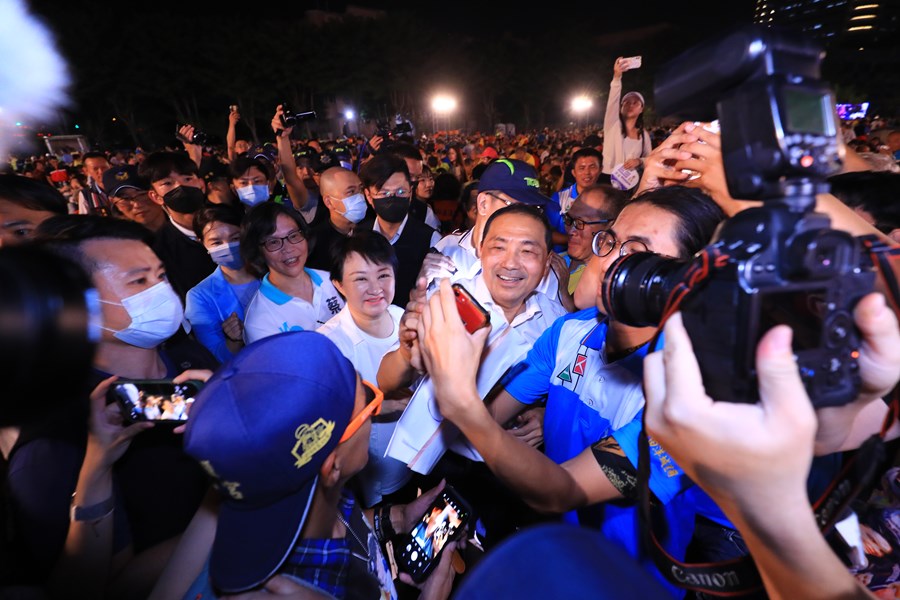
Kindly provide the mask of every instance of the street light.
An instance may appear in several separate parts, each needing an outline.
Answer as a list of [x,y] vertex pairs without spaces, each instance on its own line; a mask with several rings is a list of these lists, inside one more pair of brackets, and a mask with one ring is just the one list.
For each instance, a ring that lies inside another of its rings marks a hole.
[[348,109],[344,111],[344,116],[345,120],[350,121],[354,119],[354,112],[352,109]]
[[433,134],[436,133],[437,127],[437,115],[447,115],[448,119],[448,130],[449,128],[449,115],[457,109],[457,99],[451,96],[442,94],[438,94],[432,98],[433,120]]
[[592,100],[583,94],[572,99],[571,104],[571,108],[574,113],[580,117],[586,118],[588,111],[592,108],[593,104]]

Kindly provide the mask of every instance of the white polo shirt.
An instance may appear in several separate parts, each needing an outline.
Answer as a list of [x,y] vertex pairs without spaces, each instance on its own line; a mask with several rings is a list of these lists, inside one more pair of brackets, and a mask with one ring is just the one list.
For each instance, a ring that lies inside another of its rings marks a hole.
[[302,330],[315,330],[341,311],[345,303],[333,285],[328,274],[324,271],[305,268],[305,271],[313,283],[313,298],[312,302],[287,294],[270,283],[268,273],[263,277],[260,287],[248,306],[244,326],[244,339],[247,344],[278,333]]

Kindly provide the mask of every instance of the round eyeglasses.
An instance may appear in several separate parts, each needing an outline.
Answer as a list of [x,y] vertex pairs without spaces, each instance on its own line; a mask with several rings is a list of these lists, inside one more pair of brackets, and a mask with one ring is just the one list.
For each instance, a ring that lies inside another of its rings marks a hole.
[[635,253],[651,251],[643,241],[636,239],[629,239],[621,242],[617,241],[614,234],[611,231],[605,230],[596,233],[593,238],[592,243],[592,250],[595,255],[599,257],[603,257],[607,256],[614,251],[617,246],[619,246],[619,256],[624,256]]

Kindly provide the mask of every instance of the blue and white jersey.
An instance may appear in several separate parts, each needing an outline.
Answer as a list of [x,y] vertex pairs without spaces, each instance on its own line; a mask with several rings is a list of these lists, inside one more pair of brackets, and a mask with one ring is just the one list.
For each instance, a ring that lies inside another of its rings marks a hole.
[[642,360],[647,351],[645,347],[612,364],[607,363],[605,346],[607,323],[595,307],[560,317],[536,342],[524,360],[511,370],[504,383],[506,391],[521,403],[530,404],[547,399],[544,421],[544,442],[547,456],[556,462],[561,463],[573,458],[598,440],[632,421],[643,405],[642,381]]

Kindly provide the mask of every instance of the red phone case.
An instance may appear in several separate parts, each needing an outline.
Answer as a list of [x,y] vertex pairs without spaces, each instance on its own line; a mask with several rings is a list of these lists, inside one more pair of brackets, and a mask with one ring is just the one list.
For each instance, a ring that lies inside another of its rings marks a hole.
[[468,332],[472,333],[490,324],[490,313],[480,305],[462,285],[458,284],[452,286],[455,296],[457,308],[461,318]]

